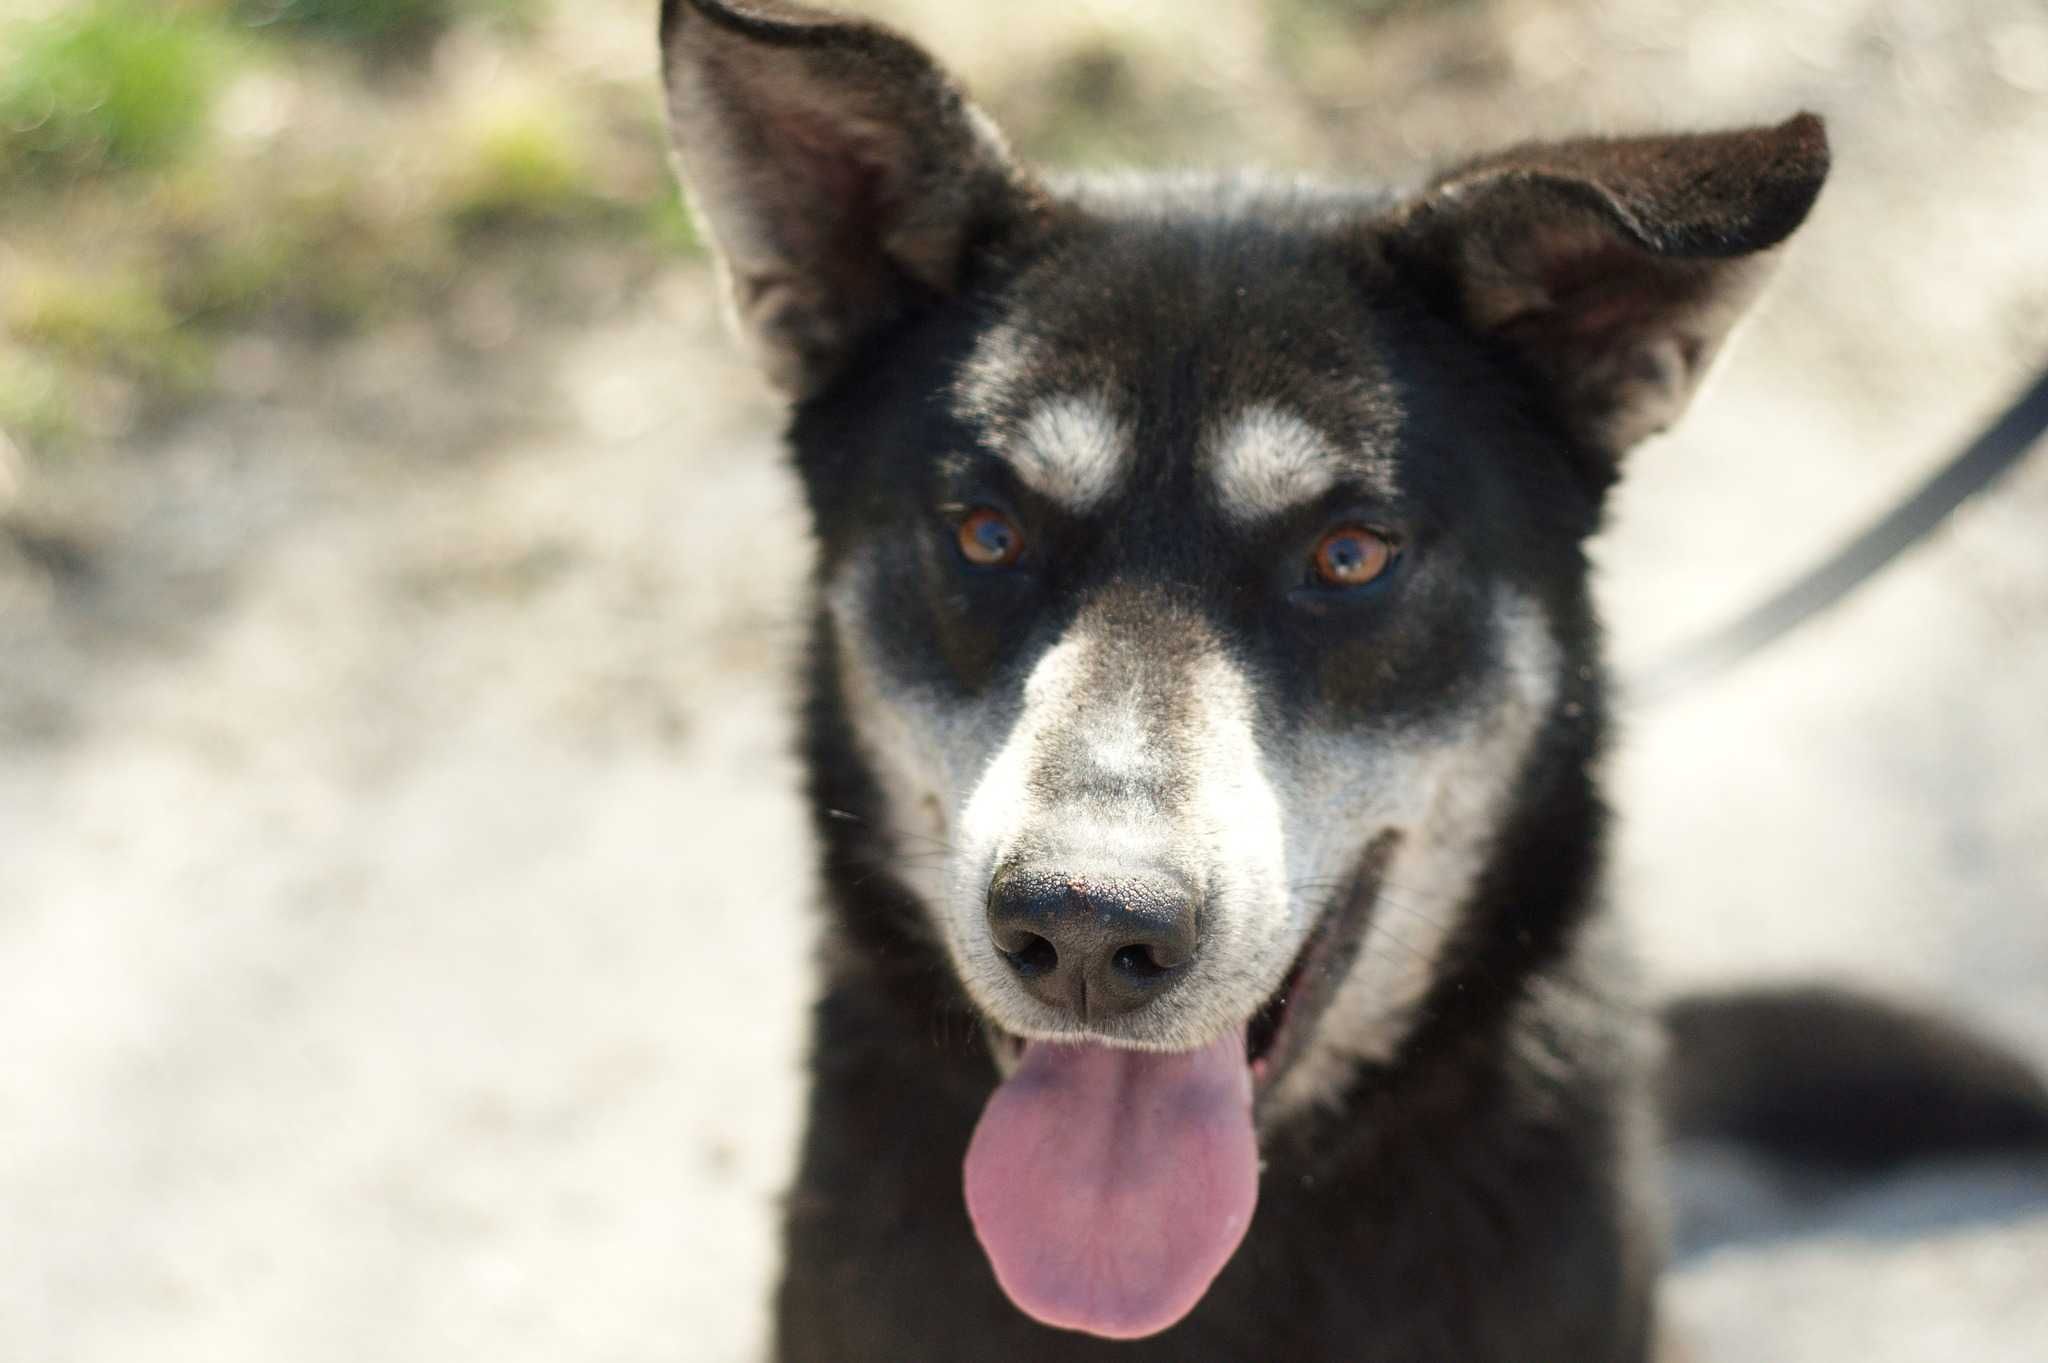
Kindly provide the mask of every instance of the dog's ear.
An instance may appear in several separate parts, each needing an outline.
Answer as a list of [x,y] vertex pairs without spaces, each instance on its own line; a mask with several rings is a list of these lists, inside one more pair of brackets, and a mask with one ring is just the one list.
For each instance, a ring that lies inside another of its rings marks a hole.
[[1612,459],[1676,419],[1768,272],[1771,251],[1804,220],[1819,192],[1830,159],[1823,124],[1803,113],[1780,126],[1706,135],[1579,141],[1522,147],[1473,163],[1439,179],[1400,209],[1390,244],[1397,256],[1439,280],[1468,325],[1503,342],[1534,373],[1574,435]]
[[671,133],[686,191],[717,252],[733,311],[777,386],[798,398],[820,389],[862,342],[920,300],[953,288],[972,249],[1028,209],[1034,197],[992,126],[921,49],[886,29],[779,0],[663,0],[660,33]]

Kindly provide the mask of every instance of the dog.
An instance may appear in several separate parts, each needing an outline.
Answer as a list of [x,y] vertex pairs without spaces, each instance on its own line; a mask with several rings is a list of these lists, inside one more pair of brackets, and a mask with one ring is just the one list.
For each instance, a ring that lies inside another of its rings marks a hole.
[[[1643,999],[1603,892],[1600,764],[1607,711],[1585,547],[1631,448],[1677,419],[1823,187],[1830,151],[1817,116],[1725,133],[1530,144],[1460,165],[1413,189],[1329,188],[1243,177],[1062,181],[1033,173],[925,52],[884,27],[778,0],[664,0],[660,31],[671,133],[687,197],[717,258],[734,324],[791,405],[790,441],[818,545],[803,728],[827,913],[806,1137],[788,1206],[776,1349],[783,1360],[1380,1360],[1386,1363],[1639,1363],[1658,1354],[1654,1293],[1666,1232],[1656,1156],[1667,1134],[1715,1136],[1845,1164],[2048,1139],[2048,1099],[2019,1062],[1946,1025],[1839,994],[1766,992],[1687,1004],[1666,1022]],[[1772,1066],[1817,1036],[1826,1055]]]

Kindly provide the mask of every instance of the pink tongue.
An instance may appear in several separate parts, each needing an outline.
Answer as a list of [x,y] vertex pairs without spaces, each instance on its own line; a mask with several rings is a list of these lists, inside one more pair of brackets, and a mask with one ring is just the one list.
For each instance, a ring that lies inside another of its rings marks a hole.
[[1249,1225],[1257,1196],[1258,1162],[1251,1117],[1251,1080],[1241,1036],[1229,1035],[1200,1052],[1152,1054],[1092,1045],[1029,1044],[1018,1069],[992,1096],[974,1133],[965,1162],[965,1195],[971,1219],[1000,1284],[1018,1308],[1045,1324],[1116,1338],[1139,1338],[1168,1328],[1191,1310],[1238,1246]]

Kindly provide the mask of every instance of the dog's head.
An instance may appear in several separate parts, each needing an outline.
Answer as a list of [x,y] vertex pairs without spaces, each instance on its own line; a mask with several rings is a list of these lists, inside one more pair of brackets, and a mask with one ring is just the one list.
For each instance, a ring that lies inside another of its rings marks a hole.
[[1818,120],[1719,135],[1531,145],[1467,165],[1404,195],[1225,180],[1053,185],[1017,165],[993,127],[922,52],[892,32],[784,3],[667,0],[662,29],[673,132],[689,196],[718,254],[737,324],[794,404],[793,442],[815,514],[832,678],[882,804],[870,811],[1007,1065],[1039,1042],[1183,1057],[1226,1052],[1268,1114],[1295,1109],[1399,1048],[1493,865],[1535,765],[1584,769],[1598,720],[1583,546],[1625,450],[1677,417],[1819,188],[1827,160]]

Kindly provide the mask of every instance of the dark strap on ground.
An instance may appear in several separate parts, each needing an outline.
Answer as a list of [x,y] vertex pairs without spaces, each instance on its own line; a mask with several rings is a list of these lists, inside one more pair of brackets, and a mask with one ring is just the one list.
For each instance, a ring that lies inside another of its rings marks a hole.
[[1852,593],[1941,524],[1958,506],[2017,466],[2048,427],[2048,371],[2044,373],[1973,442],[1888,513],[1839,548],[1836,552],[1736,619],[1691,641],[1626,683],[1624,694],[1634,704],[1661,702],[1727,672]]

